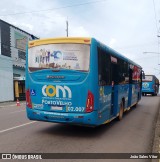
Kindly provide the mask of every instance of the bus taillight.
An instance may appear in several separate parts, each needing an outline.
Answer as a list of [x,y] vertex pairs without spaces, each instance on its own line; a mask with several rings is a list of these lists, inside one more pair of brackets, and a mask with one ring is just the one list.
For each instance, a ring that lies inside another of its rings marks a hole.
[[30,89],[26,90],[26,104],[28,108],[32,108],[32,105],[30,95],[30,90],[28,90]]
[[94,108],[94,95],[89,91],[88,90],[88,94],[86,106],[86,112],[92,112]]

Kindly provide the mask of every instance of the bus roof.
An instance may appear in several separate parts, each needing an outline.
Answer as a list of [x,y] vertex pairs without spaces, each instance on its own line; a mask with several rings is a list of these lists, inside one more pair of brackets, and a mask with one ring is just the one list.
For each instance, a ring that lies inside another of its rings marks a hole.
[[[98,43],[104,47],[104,49],[105,49],[111,53],[109,54],[112,54],[114,56],[124,60],[129,63],[135,65],[140,68],[142,69],[142,67],[136,63],[125,56],[116,51],[108,46],[102,43],[95,39],[95,41],[99,42]],[[94,39],[94,38],[93,37],[93,39]]]
[[52,43],[56,44],[63,43],[75,43],[80,44],[78,43],[83,44],[91,44],[91,38],[85,37],[61,37],[57,38],[53,38],[45,39],[41,39],[30,41],[29,42],[29,48],[36,46],[48,44],[52,44]]
[[158,79],[159,80],[155,75],[151,74],[145,74],[145,76],[152,76]]
[[105,48],[107,49],[105,50],[109,50],[109,52],[113,55],[126,61],[127,62],[137,66],[140,68],[142,68],[142,67],[131,60],[123,55],[114,50],[108,46],[102,43],[94,38],[88,37],[57,37],[59,38],[54,38],[40,39],[29,41],[28,47],[30,48],[36,46],[44,45],[46,44],[50,44],[55,43],[53,44],[66,43],[70,43],[85,44],[91,44],[92,39],[93,40],[97,42]]
[[122,59],[131,64],[135,65],[140,68],[142,69],[142,67],[138,64],[131,60],[125,56],[114,50],[109,47],[108,48],[112,51],[111,54],[114,54],[112,55],[116,56]]

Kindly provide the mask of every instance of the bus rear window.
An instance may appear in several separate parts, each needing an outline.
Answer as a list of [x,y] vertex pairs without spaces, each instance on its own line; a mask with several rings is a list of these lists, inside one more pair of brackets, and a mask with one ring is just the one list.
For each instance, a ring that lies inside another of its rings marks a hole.
[[153,78],[153,76],[145,76],[145,79],[141,80],[144,82],[152,82]]
[[29,71],[34,71],[52,68],[65,69],[77,70],[82,71],[89,71],[90,49],[90,45],[82,44],[46,44],[48,45],[43,45],[30,48],[28,52],[28,63]]

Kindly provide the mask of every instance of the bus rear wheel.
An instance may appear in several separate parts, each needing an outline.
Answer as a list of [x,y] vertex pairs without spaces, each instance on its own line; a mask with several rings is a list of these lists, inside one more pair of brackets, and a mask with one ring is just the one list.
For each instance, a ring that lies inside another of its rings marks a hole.
[[124,106],[123,101],[121,101],[120,108],[119,115],[118,119],[121,120],[122,120],[124,111]]

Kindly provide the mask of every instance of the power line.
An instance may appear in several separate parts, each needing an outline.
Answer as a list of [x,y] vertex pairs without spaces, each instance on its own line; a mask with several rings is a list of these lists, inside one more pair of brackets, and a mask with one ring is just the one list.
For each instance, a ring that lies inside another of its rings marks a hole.
[[4,15],[0,15],[1,16],[11,16],[12,14],[12,16],[16,15],[25,14],[29,14],[41,12],[46,12],[50,11],[63,9],[68,8],[81,6],[91,4],[104,2],[102,1],[108,1],[106,0],[97,0],[99,1],[94,1],[82,3],[71,5],[64,6],[50,9],[42,10],[35,11],[25,12],[13,13]]
[[158,34],[158,27],[157,22],[157,18],[155,6],[155,1],[153,0],[154,11],[156,24],[157,32]]
[[[157,23],[158,22],[157,19],[156,10],[155,5],[155,1],[153,0],[154,11],[155,15],[156,26],[157,30],[157,35],[159,32],[159,31]],[[157,45],[158,49],[158,53],[159,51],[159,38],[157,38],[158,47]],[[158,61],[159,59],[159,54],[158,56]]]

